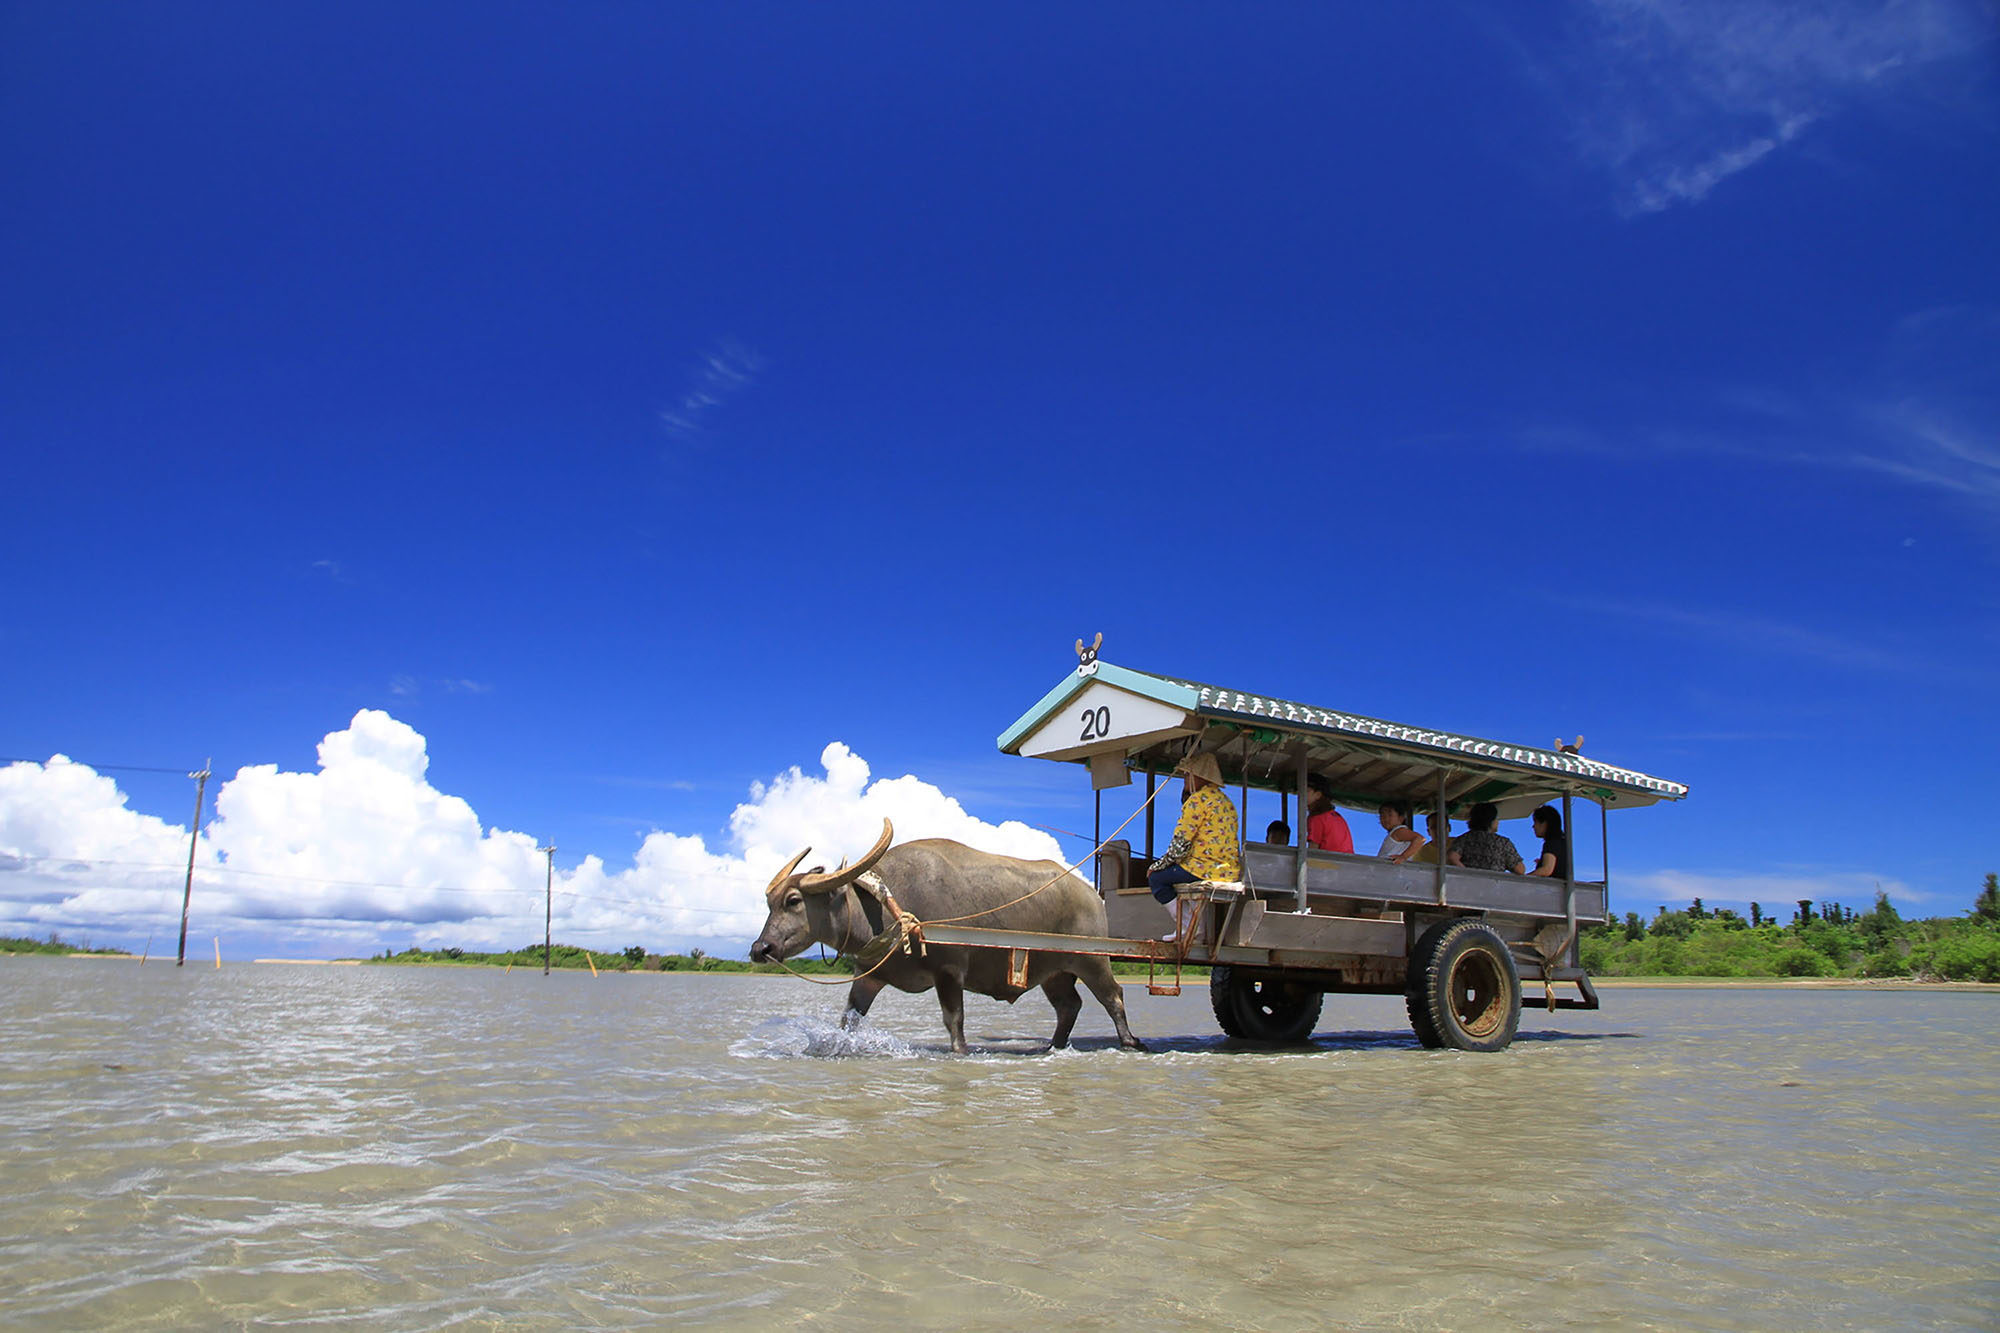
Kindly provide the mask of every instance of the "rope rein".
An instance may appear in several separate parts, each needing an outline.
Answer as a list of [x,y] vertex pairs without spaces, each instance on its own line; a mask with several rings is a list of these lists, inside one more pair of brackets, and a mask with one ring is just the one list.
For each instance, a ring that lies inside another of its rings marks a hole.
[[[779,966],[792,975],[819,985],[848,985],[872,975],[900,952],[922,954],[926,948],[922,932],[926,925],[950,925],[969,921],[1023,903],[1060,882],[1094,857],[1135,819],[1149,808],[1168,787],[1162,783],[1112,831],[1110,837],[1096,843],[1086,856],[1069,865],[1038,887],[1008,902],[960,916],[922,921],[898,905],[885,885],[870,870],[863,878],[874,878],[876,887],[870,890],[883,900],[885,909],[894,923],[893,930],[887,920],[883,931],[862,947],[856,957],[859,962],[884,939],[891,941],[882,949],[882,956],[860,973],[850,976],[824,978],[798,971],[783,960],[777,960]],[[851,940],[850,926],[843,922],[842,946]]]

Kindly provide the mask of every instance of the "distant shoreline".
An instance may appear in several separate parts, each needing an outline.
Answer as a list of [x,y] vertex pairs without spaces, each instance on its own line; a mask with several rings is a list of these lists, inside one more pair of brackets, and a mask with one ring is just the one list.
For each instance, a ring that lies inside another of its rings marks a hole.
[[[1961,981],[1920,981],[1902,978],[1727,977],[1667,976],[1663,977],[1592,977],[1592,984],[1599,989],[1709,989],[1900,990],[1930,992],[2000,993],[2000,983]],[[791,973],[714,969],[649,970],[604,967],[601,974],[648,976],[744,976],[791,977]],[[352,958],[328,959],[266,957],[236,961],[265,965],[288,965],[358,967],[372,961]],[[149,956],[120,953],[17,953],[0,950],[0,957],[52,957],[72,959],[149,962]],[[416,962],[384,965],[407,967],[492,967],[498,964],[441,962]],[[1523,981],[1523,1008],[1536,1008],[1535,981]],[[1117,978],[1121,984],[1143,984],[1143,978],[1121,973]],[[1207,984],[1207,976],[1182,977],[1181,985]],[[575,967],[558,971],[580,971]]]
[[[1965,981],[1920,981],[1904,978],[1708,977],[1671,976],[1667,977],[1592,977],[1592,985],[1602,988],[1815,989],[1843,989],[2000,992],[2000,983]],[[1525,981],[1524,987],[1537,986],[1539,982]]]

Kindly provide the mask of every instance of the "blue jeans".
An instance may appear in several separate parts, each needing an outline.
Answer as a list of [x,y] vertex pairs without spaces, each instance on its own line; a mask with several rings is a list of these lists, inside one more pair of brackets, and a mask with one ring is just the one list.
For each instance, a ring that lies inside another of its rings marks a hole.
[[1163,905],[1171,904],[1177,896],[1176,886],[1200,882],[1200,878],[1178,865],[1169,865],[1162,869],[1150,872],[1148,876],[1148,884],[1154,898]]

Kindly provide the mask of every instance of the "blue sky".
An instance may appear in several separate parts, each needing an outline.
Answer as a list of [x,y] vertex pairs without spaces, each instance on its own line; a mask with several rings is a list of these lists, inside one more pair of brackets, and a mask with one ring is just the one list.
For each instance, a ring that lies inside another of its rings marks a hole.
[[568,898],[567,939],[741,953],[765,861],[808,829],[837,854],[869,843],[874,813],[1088,828],[1081,772],[997,755],[993,738],[1072,666],[1071,640],[1103,631],[1107,661],[1528,744],[1583,732],[1592,755],[1691,784],[1690,800],[1615,821],[1614,903],[1869,900],[1878,881],[1907,913],[1958,913],[1993,868],[2000,539],[2000,44],[1990,3],[1768,5],[1626,2],[1532,6],[518,6],[10,6],[0,12],[0,244],[13,262],[0,315],[0,429],[12,506],[0,539],[0,756],[37,761],[0,784],[0,927],[133,943],[175,917],[193,785],[173,773],[52,774],[47,759],[239,774],[234,838],[204,850],[196,903],[232,950],[305,952],[539,937],[541,862],[502,834],[555,841]]

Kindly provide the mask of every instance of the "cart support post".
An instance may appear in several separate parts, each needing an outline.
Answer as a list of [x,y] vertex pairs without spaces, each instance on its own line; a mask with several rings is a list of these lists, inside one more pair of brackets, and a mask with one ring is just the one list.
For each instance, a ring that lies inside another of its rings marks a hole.
[[1440,768],[1435,803],[1435,812],[1441,832],[1436,840],[1435,895],[1437,904],[1442,907],[1446,902],[1446,860],[1449,843],[1449,827],[1447,797],[1449,770]]
[[1154,799],[1156,792],[1157,775],[1148,763],[1146,788],[1147,800],[1145,820],[1145,854],[1148,867],[1155,858],[1154,844],[1155,840],[1155,808]]
[[1612,913],[1609,891],[1608,822],[1608,800],[1600,799],[1601,848],[1603,861],[1604,911],[1608,922]]
[[1093,850],[1092,854],[1093,868],[1093,884],[1101,898],[1103,894],[1102,875],[1102,861],[1100,853],[1102,848],[1102,789],[1094,788]]
[[1566,843],[1566,872],[1564,897],[1566,930],[1568,942],[1566,952],[1574,958],[1578,944],[1578,934],[1575,901],[1576,841],[1572,810],[1572,794],[1566,790],[1562,798],[1563,836]]
[[1304,913],[1308,912],[1308,898],[1307,881],[1309,842],[1306,835],[1310,817],[1307,786],[1309,775],[1309,750],[1302,743],[1298,748],[1298,804],[1300,828],[1296,851],[1295,872],[1296,912]]

